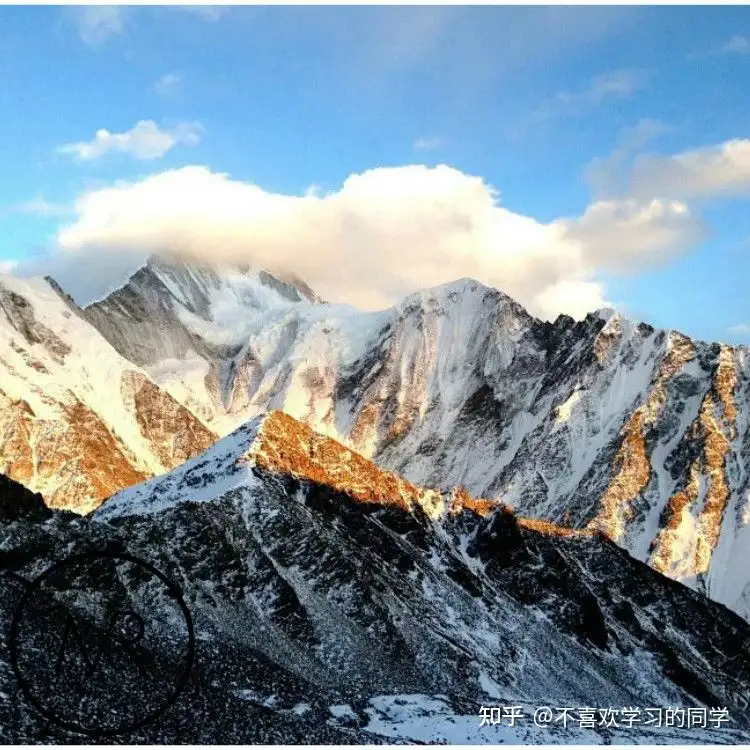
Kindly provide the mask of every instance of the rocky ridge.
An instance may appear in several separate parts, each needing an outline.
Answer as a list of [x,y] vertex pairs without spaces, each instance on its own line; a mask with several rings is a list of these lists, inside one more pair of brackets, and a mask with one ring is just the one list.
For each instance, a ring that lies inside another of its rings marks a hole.
[[[87,518],[49,513],[45,520],[6,519],[2,526],[6,573],[0,575],[1,612],[7,618],[27,582],[61,557],[105,544],[141,557],[169,574],[181,588],[195,623],[197,650],[188,690],[158,721],[116,742],[376,742],[384,739],[489,742],[747,742],[746,702],[750,694],[750,626],[730,611],[636,561],[603,535],[526,525],[504,507],[479,506],[455,496],[437,511],[431,492],[400,480],[284,414],[270,413],[248,423],[170,473],[118,493]],[[688,730],[664,727],[536,728],[530,723],[479,728],[481,705],[558,706],[727,706],[732,721],[723,729]],[[0,662],[3,741],[65,740],[71,735],[38,718],[18,691],[7,665]],[[148,584],[113,571],[128,607],[147,616],[152,605]],[[89,596],[72,600],[81,621],[96,617]],[[118,681],[117,672],[104,672],[102,680]]]
[[[141,398],[107,398],[131,414],[140,410],[142,424],[118,445],[131,417],[102,420],[114,443],[96,425],[104,410],[90,398],[102,385],[96,382],[64,403],[118,469],[98,473],[66,456],[52,464],[69,488],[60,495],[46,471],[29,447],[35,440],[48,452],[51,444],[30,435],[29,407],[38,415],[40,407],[18,389],[2,401],[5,470],[37,489],[52,484],[45,494],[54,505],[65,493],[92,498],[86,508],[125,485],[162,471],[260,414],[277,408],[415,485],[435,488],[444,494],[463,486],[471,496],[515,506],[523,516],[577,529],[601,529],[636,558],[745,615],[750,615],[749,535],[750,367],[747,349],[694,341],[676,331],[661,331],[604,309],[578,321],[562,316],[552,323],[536,320],[505,294],[467,279],[414,294],[392,309],[372,314],[322,302],[299,282],[283,281],[257,269],[215,269],[153,259],[120,290],[83,311],[68,301],[67,314],[96,328],[98,348],[105,337],[120,354],[120,366],[141,374],[127,377],[128,388],[146,388]],[[49,396],[71,371],[66,339],[40,317],[24,322],[15,311],[15,346],[21,329],[33,342],[19,355],[9,341],[1,348],[5,362],[25,357],[26,381]],[[169,408],[147,406],[162,392],[171,397]],[[85,436],[70,430],[70,455]],[[137,461],[144,431],[154,431]],[[78,360],[95,361],[94,346]],[[100,374],[87,365],[84,381]],[[71,422],[58,408],[57,423]],[[34,354],[46,346],[44,362]],[[60,346],[39,325],[58,336]],[[46,379],[39,365],[55,373]]]
[[55,284],[42,279],[20,280],[3,275],[0,279],[0,471],[42,495],[49,506],[87,513],[116,491],[173,468],[213,443],[217,436],[165,390],[158,387],[146,373],[121,357],[89,323]]
[[[145,369],[178,400],[194,407],[208,425],[222,435],[269,409],[280,409],[413,483],[447,491],[463,485],[471,495],[511,504],[525,515],[571,527],[601,529],[638,559],[748,616],[750,612],[750,536],[750,474],[750,358],[746,348],[694,341],[681,334],[630,321],[612,310],[598,311],[577,322],[563,315],[552,323],[536,320],[508,296],[468,279],[414,294],[390,310],[372,314],[301,298],[282,305],[227,307],[222,296],[205,295],[200,326],[175,309],[194,337],[221,328],[233,343],[222,355],[214,350],[196,371],[190,358],[149,363]],[[113,305],[159,293],[129,283],[111,300]],[[120,325],[126,330],[140,303],[131,301]],[[242,325],[228,328],[224,323],[237,317],[226,310],[242,309]],[[162,335],[173,335],[166,317]],[[98,326],[114,343],[103,322]]]

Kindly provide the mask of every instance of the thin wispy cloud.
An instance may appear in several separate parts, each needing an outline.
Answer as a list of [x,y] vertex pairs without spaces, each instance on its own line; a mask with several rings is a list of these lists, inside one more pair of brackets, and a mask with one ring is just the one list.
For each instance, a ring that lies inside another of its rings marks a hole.
[[73,12],[79,35],[83,42],[92,46],[101,46],[111,38],[122,34],[125,30],[125,15],[122,7],[111,5],[95,5],[75,8]]
[[526,67],[550,64],[581,46],[620,34],[637,20],[640,9],[620,7],[523,6],[468,9],[457,5],[382,6],[369,15],[366,29],[356,28],[336,36],[346,39],[347,67],[358,84],[368,88],[382,84],[407,70],[429,70],[432,81],[457,100],[470,99],[480,92],[489,95],[506,76],[516,76]]
[[73,207],[69,205],[49,201],[42,196],[39,195],[29,200],[21,203],[14,207],[17,213],[28,214],[45,217],[65,216],[73,212]]
[[206,21],[215,22],[219,20],[229,12],[230,8],[225,6],[199,5],[183,5],[179,6],[174,6],[174,9],[180,11],[194,15]]
[[737,336],[750,336],[750,323],[741,323],[729,327],[727,331],[730,335]]
[[[70,10],[80,38],[84,43],[93,47],[98,47],[102,46],[113,38],[123,34],[129,24],[134,22],[134,6],[100,5],[78,6]],[[230,8],[223,6],[212,6],[208,5],[196,6],[184,5],[186,6],[164,6],[169,9],[191,15],[198,19],[212,23],[219,21],[229,13]],[[148,6],[142,6],[139,10],[148,10]]]
[[456,14],[456,9],[449,6],[419,6],[413,7],[404,6],[393,8],[375,18],[376,22],[371,30],[370,51],[377,56],[378,65],[384,69],[397,69],[423,62],[439,49],[451,29],[450,23]]
[[750,55],[750,36],[746,35],[738,34],[731,37],[724,42],[717,44],[710,49],[688,54],[686,60],[694,62],[711,58],[741,55]]
[[184,79],[184,75],[179,72],[170,72],[160,77],[155,83],[153,87],[154,91],[164,96],[167,96],[174,93],[180,86]]
[[161,158],[178,144],[193,145],[199,143],[202,126],[198,123],[183,123],[171,129],[162,129],[153,120],[140,121],[130,130],[120,133],[113,133],[105,129],[99,129],[91,141],[82,141],[63,145],[58,148],[58,153],[72,155],[81,161],[92,161],[113,153],[126,154],[138,160],[146,161]]
[[0,206],[0,216],[25,215],[30,215],[47,218],[48,217],[62,217],[70,215],[74,213],[74,206],[67,204],[53,202],[48,200],[41,195],[37,195],[31,199],[10,205]]
[[418,138],[413,145],[413,149],[419,151],[430,151],[438,149],[443,145],[442,139],[436,136],[425,136],[427,137]]
[[721,52],[728,54],[735,54],[746,55],[750,54],[750,37],[738,35],[735,35],[724,44],[721,48]]
[[625,186],[633,160],[647,144],[667,133],[673,131],[673,127],[653,118],[643,118],[634,125],[623,129],[619,135],[617,145],[609,156],[594,158],[584,171],[584,178],[596,198],[607,198],[624,194],[626,190]]
[[610,100],[617,99],[628,99],[645,86],[647,75],[646,71],[633,69],[624,69],[601,74],[593,78],[586,87],[576,91],[562,91],[534,112],[533,119],[540,121],[563,115],[579,115]]

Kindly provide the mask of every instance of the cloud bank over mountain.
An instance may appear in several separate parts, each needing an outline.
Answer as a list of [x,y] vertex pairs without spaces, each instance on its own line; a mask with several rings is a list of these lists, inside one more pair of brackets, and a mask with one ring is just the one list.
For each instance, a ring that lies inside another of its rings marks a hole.
[[[295,270],[327,299],[351,303],[366,309],[384,308],[413,290],[469,276],[508,292],[540,316],[553,318],[562,312],[578,317],[606,303],[602,273],[632,273],[660,263],[691,247],[701,236],[702,226],[685,203],[664,198],[638,200],[629,197],[592,202],[581,216],[558,219],[545,223],[503,207],[498,190],[482,179],[445,165],[377,168],[349,176],[338,190],[321,195],[313,189],[300,196],[274,193],[203,166],[186,166],[87,192],[76,201],[74,221],[60,229],[56,238],[62,251],[58,271],[65,275],[65,264],[86,255],[103,259],[118,255],[164,252],[210,261],[249,262]],[[79,282],[78,297],[95,296],[102,290],[85,290]],[[96,286],[95,270],[87,281]]]

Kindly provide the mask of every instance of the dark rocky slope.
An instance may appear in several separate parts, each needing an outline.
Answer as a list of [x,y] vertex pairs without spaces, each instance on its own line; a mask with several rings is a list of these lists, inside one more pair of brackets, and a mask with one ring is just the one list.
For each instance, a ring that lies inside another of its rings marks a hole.
[[[117,742],[374,742],[383,735],[373,730],[384,695],[403,704],[417,695],[450,708],[453,723],[469,719],[479,725],[479,705],[570,706],[727,706],[732,720],[729,730],[597,730],[588,734],[559,728],[521,733],[499,727],[481,729],[482,742],[626,741],[635,736],[654,742],[736,742],[750,739],[745,709],[750,691],[750,626],[732,612],[652,570],[600,535],[575,533],[552,526],[525,522],[503,508],[472,510],[469,503],[438,504],[429,493],[405,484],[388,484],[378,469],[350,463],[343,448],[276,414],[241,428],[177,470],[114,497],[90,518],[71,518],[57,513],[37,518],[5,518],[0,529],[6,568],[0,578],[0,739],[7,742],[79,739],[40,719],[21,694],[6,658],[9,619],[27,584],[54,561],[91,548],[123,549],[163,570],[182,590],[196,628],[196,654],[187,689],[159,720]],[[153,609],[153,591],[143,580],[112,570],[109,585],[132,610],[147,616]],[[169,621],[151,646],[158,656],[180,632],[180,622]],[[68,601],[83,622],[95,616],[90,597],[75,595]],[[105,662],[101,679],[117,687],[123,679]]]

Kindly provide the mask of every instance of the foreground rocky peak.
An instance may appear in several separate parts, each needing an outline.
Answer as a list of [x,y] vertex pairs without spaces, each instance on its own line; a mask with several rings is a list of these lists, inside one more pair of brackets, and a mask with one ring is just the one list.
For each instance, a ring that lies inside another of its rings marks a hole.
[[407,512],[420,511],[430,518],[437,519],[469,510],[483,516],[502,505],[496,502],[473,498],[461,487],[446,493],[414,485],[395,474],[383,469],[335,440],[318,433],[283,412],[274,411],[253,420],[169,474],[120,492],[106,502],[96,513],[99,518],[159,511],[178,502],[210,500],[219,492],[254,480],[257,470],[317,484],[337,493],[343,493],[357,502],[397,508]]
[[[20,519],[3,526],[3,540],[14,570],[0,577],[0,617],[8,618],[28,581],[60,557],[104,543],[147,561],[179,584],[195,625],[197,651],[189,688],[162,719],[121,741],[260,742],[370,742],[384,738],[484,742],[611,742],[748,741],[745,708],[750,691],[750,626],[725,608],[646,567],[598,533],[560,530],[538,521],[526,524],[498,504],[473,509],[462,491],[438,515],[420,503],[421,489],[402,481],[281,413],[271,413],[252,421],[166,475],[121,492],[87,518],[34,523]],[[604,727],[535,729],[530,719],[516,727],[478,727],[481,705],[521,706],[529,718],[540,705],[615,707],[641,706],[728,707],[729,725],[720,730]],[[7,675],[0,698],[0,739],[66,738],[65,733],[37,717],[19,692],[0,648],[0,675]],[[106,585],[116,582],[122,605],[145,619],[158,616],[149,582],[114,567]],[[167,619],[149,648],[166,657],[171,643],[183,636],[179,621]],[[96,623],[95,597],[64,594],[79,623]],[[118,685],[117,664],[98,678]],[[420,721],[393,712],[411,705]],[[1,621],[0,638],[9,630]]]
[[0,522],[13,521],[22,519],[40,521],[51,517],[54,513],[45,505],[44,500],[40,494],[32,492],[21,484],[0,473]]

